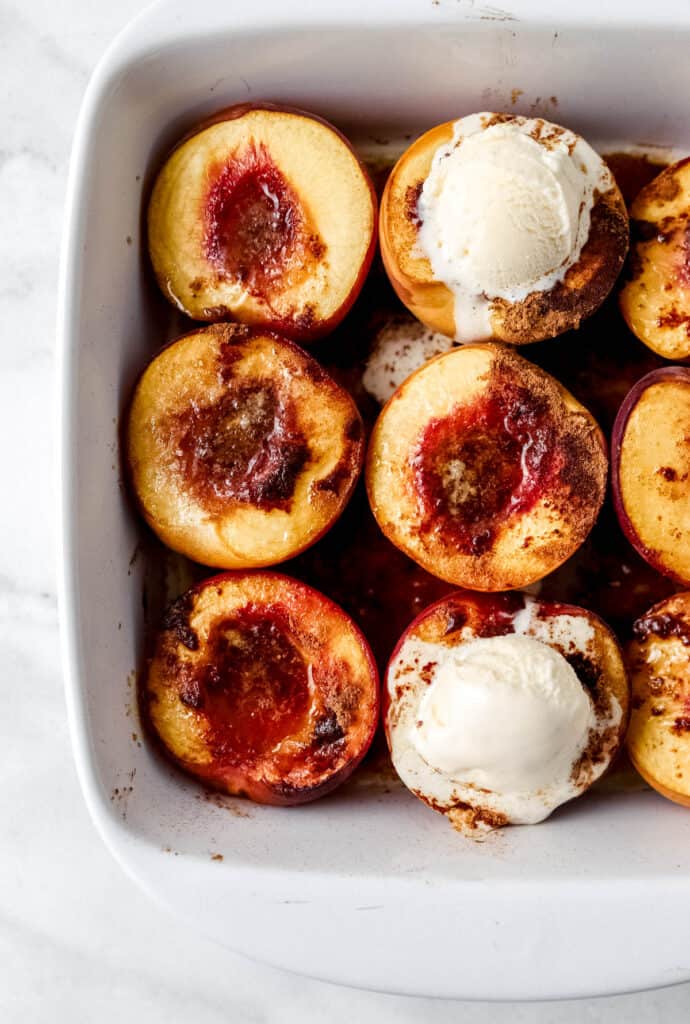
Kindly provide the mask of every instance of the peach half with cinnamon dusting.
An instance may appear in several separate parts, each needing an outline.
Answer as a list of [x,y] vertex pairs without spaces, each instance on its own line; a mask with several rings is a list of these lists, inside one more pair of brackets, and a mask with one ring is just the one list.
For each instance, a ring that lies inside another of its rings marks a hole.
[[623,198],[606,164],[579,135],[542,119],[497,113],[478,113],[434,127],[414,142],[392,170],[382,197],[379,228],[382,257],[391,283],[404,304],[427,326],[465,343],[493,339],[519,345],[551,337],[576,327],[599,307],[612,287],[622,267],[628,245],[628,218]]
[[340,322],[357,296],[373,258],[376,228],[376,199],[371,181],[347,140],[331,124],[303,112],[266,105],[239,105],[220,112],[180,142],[169,156],[156,178],[148,208],[148,238],[150,255],[159,285],[168,299],[194,319],[212,321],[227,319],[268,327],[302,342],[324,336]]
[[378,720],[378,677],[372,654],[361,632],[340,608],[318,592],[295,580],[271,572],[227,573],[201,583],[174,602],[165,612],[142,688],[142,705],[145,717],[169,756],[184,770],[214,788],[262,803],[284,805],[303,804],[331,791],[351,774],[371,744]]
[[620,293],[620,308],[629,327],[644,344],[666,359],[679,360],[690,357],[690,158],[686,158],[665,169],[639,192],[630,209],[632,242],[627,279]]
[[632,686],[632,710],[627,746],[632,763],[646,781],[668,799],[690,807],[690,593],[684,591],[657,604],[633,624],[633,637],[628,652]]
[[682,583],[690,583],[690,389],[690,367],[671,366],[652,371],[635,384],[622,403],[614,425],[612,443],[612,483],[615,507],[622,529],[633,546],[655,569]]
[[495,591],[519,588],[537,581],[560,565],[582,544],[595,521],[606,491],[607,459],[604,439],[593,417],[557,381],[504,346],[488,343],[462,346],[435,358],[409,377],[385,406],[372,433],[367,459],[366,481],[371,507],[382,531],[392,542],[433,575],[473,590]]
[[294,343],[272,334],[233,324],[209,325],[182,337],[163,349],[143,372],[134,392],[127,425],[126,456],[136,498],[148,523],[166,545],[203,564],[225,568],[247,568],[279,563],[309,546],[328,530],[346,505],[361,470],[364,453],[362,421],[351,397],[308,355]]
[[458,591],[424,610],[404,633],[390,661],[385,678],[383,700],[384,725],[393,763],[404,784],[420,799],[446,816],[455,828],[475,838],[492,829],[511,824],[532,824],[544,820],[557,806],[582,794],[608,767],[623,740],[628,717],[629,691],[625,665],[613,632],[595,615],[577,606],[536,600],[522,593],[487,595]]

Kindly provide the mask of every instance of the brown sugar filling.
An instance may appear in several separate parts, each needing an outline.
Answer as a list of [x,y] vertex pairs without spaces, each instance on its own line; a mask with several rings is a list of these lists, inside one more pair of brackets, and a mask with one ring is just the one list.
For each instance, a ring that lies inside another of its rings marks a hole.
[[239,764],[259,758],[270,752],[285,738],[300,731],[309,712],[310,700],[307,666],[282,624],[282,616],[269,607],[258,609],[248,606],[214,623],[204,646],[203,663],[196,667],[191,678],[184,681],[180,694],[181,702],[203,711],[208,724],[207,743],[215,761],[224,764]]
[[320,259],[325,253],[324,243],[311,229],[298,195],[273,160],[266,146],[252,144],[241,155],[235,154],[218,171],[205,199],[205,256],[220,275],[238,280],[252,295],[264,298],[284,289],[286,279],[309,258]]
[[437,528],[441,516],[443,530],[449,530],[463,551],[479,555],[491,547],[498,525],[509,517],[529,511],[550,484],[556,463],[555,432],[545,402],[525,389],[506,383],[505,387],[464,406],[457,406],[448,416],[431,421],[421,434],[413,460],[416,485],[424,507],[427,529]]
[[299,428],[292,402],[281,395],[273,383],[267,380],[247,382],[231,380],[223,397],[212,405],[203,407],[192,405],[182,413],[176,414],[171,436],[175,437],[176,469],[199,502],[211,512],[221,511],[231,501],[250,504],[263,509],[289,509],[297,480],[310,458],[310,449],[306,438]]
[[567,412],[547,381],[532,380],[505,353],[494,366],[484,393],[471,403],[455,407],[448,415],[431,421],[421,433],[410,463],[422,513],[421,531],[460,548],[464,553],[478,556],[490,551],[499,530],[509,521],[528,512],[545,496],[554,503],[562,501],[565,515],[574,519],[586,517],[587,507],[601,495],[604,486],[605,460],[602,452],[597,464],[597,446],[586,418]]
[[502,338],[508,342],[520,344],[533,340],[535,324],[542,323],[546,330],[546,337],[555,336],[570,328],[578,327],[581,321],[600,305],[609,293],[623,265],[628,243],[628,223],[613,193],[609,192],[597,197],[592,209],[589,235],[578,260],[568,271],[563,281],[557,283],[548,291],[535,291],[518,303],[499,298],[493,300],[493,311],[501,316]]

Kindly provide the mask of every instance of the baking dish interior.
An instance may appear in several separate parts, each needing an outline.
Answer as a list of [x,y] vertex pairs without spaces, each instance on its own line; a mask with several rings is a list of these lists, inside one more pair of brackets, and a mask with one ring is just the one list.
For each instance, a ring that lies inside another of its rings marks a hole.
[[119,420],[138,372],[179,325],[153,287],[142,246],[142,200],[150,175],[168,146],[204,115],[234,102],[269,99],[300,106],[329,118],[366,148],[410,135],[432,124],[476,110],[507,110],[544,116],[572,127],[594,142],[690,150],[688,35],[670,28],[644,29],[600,25],[595,32],[579,27],[538,25],[493,17],[462,22],[437,17],[433,23],[358,27],[352,25],[198,34],[140,51],[113,68],[94,101],[76,176],[79,208],[74,224],[70,309],[72,332],[66,357],[70,382],[64,457],[67,482],[65,556],[69,560],[74,639],[74,694],[83,771],[90,775],[92,807],[115,829],[156,850],[206,858],[219,850],[226,862],[274,870],[376,878],[498,880],[643,878],[690,875],[690,815],[647,791],[595,793],[562,810],[538,828],[516,828],[480,847],[460,839],[435,815],[399,787],[365,772],[331,797],[294,811],[210,797],[163,762],[142,738],[136,706],[135,673],[143,654],[145,558],[139,552],[139,526],[123,490],[118,451]]

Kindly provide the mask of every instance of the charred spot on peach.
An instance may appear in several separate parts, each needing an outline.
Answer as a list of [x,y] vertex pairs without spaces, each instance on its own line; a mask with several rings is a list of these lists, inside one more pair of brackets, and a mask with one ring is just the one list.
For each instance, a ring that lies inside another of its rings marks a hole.
[[372,509],[385,535],[419,564],[439,577],[476,590],[503,590],[528,585],[552,571],[580,546],[594,523],[605,494],[607,461],[603,436],[590,414],[549,375],[500,345],[469,345],[438,356],[408,378],[383,410],[373,432],[367,460],[367,485]]
[[347,778],[370,747],[378,717],[378,675],[369,647],[356,626],[338,606],[302,583],[275,573],[228,573],[201,584],[176,601],[163,619],[143,686],[142,703],[149,724],[165,750],[179,766],[207,785],[266,804],[299,804],[328,793]]
[[267,105],[233,107],[208,120],[176,146],[157,175],[148,210],[149,251],[158,281],[167,298],[196,320],[236,319],[241,322],[268,327],[301,341],[316,339],[334,328],[355,300],[373,257],[376,221],[376,201],[371,182],[348,142],[331,125],[306,113]]
[[211,325],[178,339],[155,357],[137,384],[128,419],[127,458],[138,502],[149,524],[167,545],[204,564],[228,568],[246,568],[282,562],[317,540],[332,524],[346,505],[362,466],[364,442],[362,424],[353,401],[314,360],[290,341],[240,325]]

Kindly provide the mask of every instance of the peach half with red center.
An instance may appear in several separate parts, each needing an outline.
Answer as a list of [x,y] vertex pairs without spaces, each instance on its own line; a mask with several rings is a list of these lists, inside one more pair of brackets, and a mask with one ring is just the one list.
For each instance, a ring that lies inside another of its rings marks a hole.
[[639,192],[630,209],[632,244],[626,280],[620,294],[620,308],[629,327],[640,340],[660,356],[674,361],[690,358],[690,158],[686,158],[665,169]]
[[626,746],[633,765],[653,788],[672,801],[690,807],[690,593],[684,591],[657,604],[635,622],[633,629],[634,638],[627,651],[632,685],[632,710]]
[[554,379],[504,346],[489,343],[463,346],[434,358],[404,382],[381,412],[370,440],[366,469],[367,488],[373,513],[386,536],[427,571],[448,581],[474,590],[495,591],[519,588],[539,580],[567,559],[583,542],[594,523],[606,492],[607,459],[604,439],[593,417]]
[[344,509],[359,475],[364,457],[363,424],[353,400],[310,356],[292,342],[269,333],[234,324],[209,325],[179,339],[162,350],[145,369],[135,389],[127,424],[126,456],[134,492],[147,522],[166,545],[203,564],[225,568],[248,568],[279,563],[305,549],[326,532]]
[[673,366],[654,370],[635,384],[622,403],[614,425],[612,444],[612,481],[615,506],[622,529],[636,550],[657,570],[682,583],[690,583],[690,368]]
[[331,124],[303,112],[266,105],[240,105],[221,112],[181,141],[166,160],[155,181],[148,206],[148,240],[151,259],[159,285],[168,299],[193,319],[212,321],[228,319],[271,328],[302,342],[322,337],[340,322],[356,298],[373,258],[376,229],[376,200],[371,181],[347,140]]
[[624,662],[613,632],[595,615],[577,606],[536,600],[522,593],[488,595],[459,591],[425,609],[403,634],[390,660],[384,682],[383,707],[384,725],[393,763],[404,784],[421,800],[446,816],[455,828],[477,839],[488,830],[511,824],[533,824],[543,820],[559,805],[581,794],[606,770],[622,743],[628,718],[629,688]]
[[340,608],[318,592],[296,580],[273,573],[254,572],[221,574],[190,590],[171,605],[164,616],[143,683],[141,697],[145,718],[166,752],[185,771],[214,788],[262,803],[282,805],[303,804],[331,791],[351,774],[370,746],[378,720],[378,677],[372,654],[361,632]]

